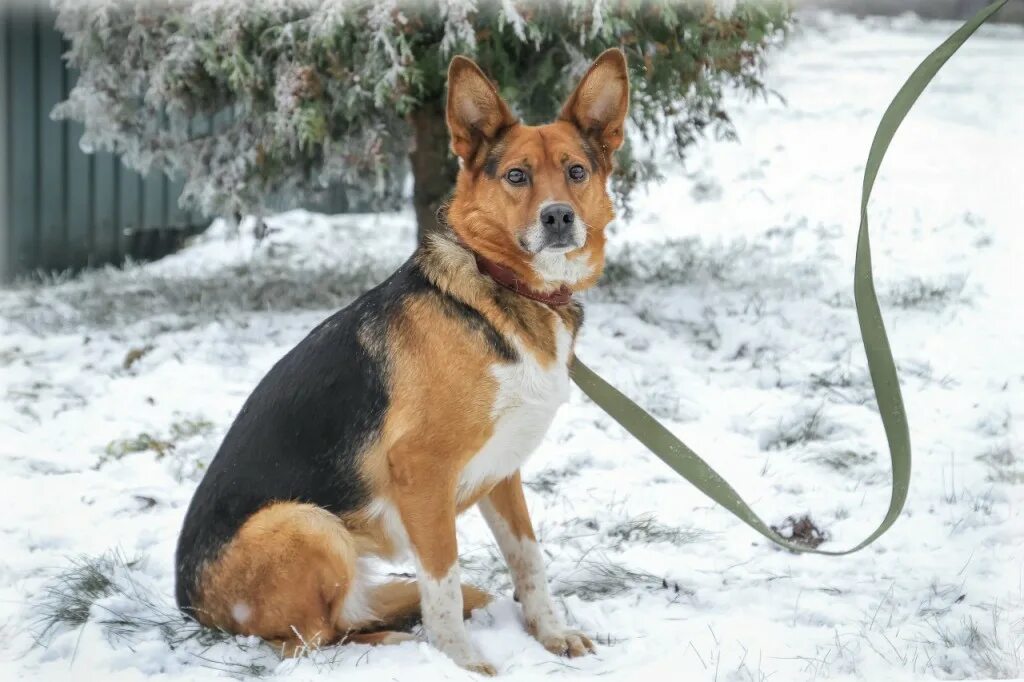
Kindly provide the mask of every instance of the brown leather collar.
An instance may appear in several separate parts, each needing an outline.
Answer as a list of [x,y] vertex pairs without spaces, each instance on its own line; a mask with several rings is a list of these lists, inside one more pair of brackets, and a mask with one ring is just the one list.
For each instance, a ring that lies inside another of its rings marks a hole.
[[[480,272],[487,275],[501,286],[522,296],[554,307],[563,306],[571,302],[573,293],[569,286],[563,285],[557,290],[550,292],[540,292],[531,288],[510,269],[486,258],[471,249],[469,249],[474,256]],[[465,248],[470,248],[462,243]]]
[[485,258],[469,246],[451,226],[448,220],[448,203],[443,203],[437,208],[436,216],[438,225],[460,246],[474,255],[479,272],[488,276],[501,286],[515,293],[550,306],[557,307],[566,305],[571,302],[573,293],[569,287],[564,285],[556,291],[544,293],[532,289],[515,274],[511,269]]

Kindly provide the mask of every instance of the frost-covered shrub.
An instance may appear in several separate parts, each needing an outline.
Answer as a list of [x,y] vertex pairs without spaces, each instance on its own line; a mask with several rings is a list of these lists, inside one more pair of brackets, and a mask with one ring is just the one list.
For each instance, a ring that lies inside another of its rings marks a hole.
[[[205,0],[163,3],[117,0],[58,0],[58,27],[71,42],[67,62],[81,73],[78,84],[54,114],[85,123],[84,148],[118,150],[129,165],[144,171],[153,166],[186,179],[182,203],[210,213],[260,212],[271,204],[280,209],[335,181],[370,190],[383,201],[399,197],[409,155],[420,231],[433,224],[433,211],[454,183],[455,163],[448,151],[443,109],[445,69],[452,54],[469,54],[501,85],[503,95],[526,122],[548,121],[591,59],[607,47],[620,46],[628,55],[632,79],[632,124],[645,139],[668,132],[676,157],[706,131],[729,138],[734,132],[720,100],[730,84],[755,95],[766,90],[761,78],[764,53],[790,18],[783,0],[698,1],[660,0],[571,0],[567,2],[446,0],[403,2],[396,0]],[[615,186],[620,199],[658,172],[653,154],[640,155],[635,145],[624,153]]]

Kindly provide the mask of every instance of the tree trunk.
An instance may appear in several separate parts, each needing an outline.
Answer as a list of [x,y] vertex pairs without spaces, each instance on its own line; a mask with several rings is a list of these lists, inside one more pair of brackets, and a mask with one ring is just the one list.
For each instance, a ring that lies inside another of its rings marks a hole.
[[413,200],[418,229],[418,243],[422,243],[426,236],[437,229],[436,212],[447,197],[453,191],[458,167],[454,158],[449,152],[449,140],[443,102],[425,104],[411,114],[414,148],[409,154],[414,181]]

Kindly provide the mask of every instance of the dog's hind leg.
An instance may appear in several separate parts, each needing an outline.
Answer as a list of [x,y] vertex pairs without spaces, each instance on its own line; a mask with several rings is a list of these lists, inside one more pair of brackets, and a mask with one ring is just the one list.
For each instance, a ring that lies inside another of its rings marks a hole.
[[[422,620],[420,590],[415,580],[395,580],[380,584],[374,588],[369,597],[369,606],[376,618],[379,627],[391,630],[407,630]],[[473,610],[486,606],[491,600],[491,596],[486,592],[472,585],[461,584],[463,618],[469,618]]]
[[417,637],[411,633],[389,630],[381,630],[379,631],[361,632],[349,634],[344,636],[341,641],[343,643],[368,644],[373,646],[390,645],[398,644],[408,641],[418,641]]
[[354,538],[336,516],[319,506],[281,501],[264,508],[248,519],[218,557],[205,567],[199,581],[199,599],[196,604],[196,616],[202,623],[236,633],[256,635],[280,647],[285,655],[293,655],[338,641],[347,631],[363,629],[374,617],[365,607],[365,595],[357,594],[361,585]]

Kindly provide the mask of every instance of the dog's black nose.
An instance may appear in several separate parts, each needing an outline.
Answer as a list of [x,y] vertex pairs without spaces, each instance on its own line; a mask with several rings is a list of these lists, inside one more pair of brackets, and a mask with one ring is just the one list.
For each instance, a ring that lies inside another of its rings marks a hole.
[[569,228],[573,225],[575,217],[574,211],[568,204],[562,203],[549,204],[540,211],[540,219],[542,224],[546,229],[559,232],[563,229]]

